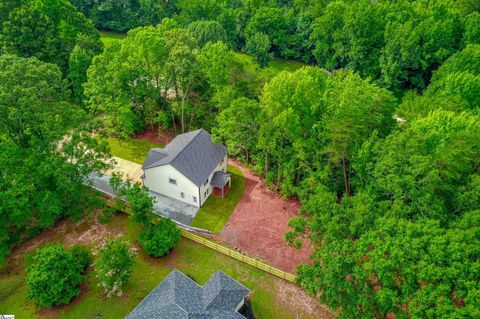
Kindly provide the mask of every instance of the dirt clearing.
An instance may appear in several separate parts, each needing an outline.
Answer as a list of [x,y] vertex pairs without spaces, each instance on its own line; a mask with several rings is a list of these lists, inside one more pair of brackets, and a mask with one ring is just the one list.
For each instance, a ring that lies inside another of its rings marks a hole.
[[246,180],[246,187],[244,195],[236,207],[225,226],[219,235],[219,239],[252,256],[265,260],[273,266],[288,272],[294,273],[296,266],[302,263],[309,262],[309,256],[313,251],[311,245],[306,241],[301,251],[287,245],[284,239],[285,233],[289,231],[288,222],[291,218],[298,216],[299,206],[298,201],[281,199],[278,195],[267,189],[261,178],[255,175],[238,162],[234,160],[229,160],[229,164],[241,168]]

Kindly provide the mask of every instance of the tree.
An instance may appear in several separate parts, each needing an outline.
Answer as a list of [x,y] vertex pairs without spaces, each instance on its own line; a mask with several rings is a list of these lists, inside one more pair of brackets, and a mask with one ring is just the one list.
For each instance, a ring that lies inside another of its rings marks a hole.
[[254,60],[260,67],[264,68],[270,63],[271,57],[269,53],[271,46],[270,40],[268,35],[261,33],[257,33],[252,36],[248,38],[246,45],[246,51],[254,56]]
[[324,111],[323,96],[326,86],[326,74],[318,68],[312,67],[305,67],[293,72],[283,71],[265,85],[260,101],[261,114],[257,145],[261,153],[256,156],[257,169],[265,175],[268,183],[277,183],[285,195],[294,194],[299,181],[318,163],[319,150],[321,142],[315,137],[315,132],[318,128],[319,121]]
[[428,85],[433,71],[443,62],[458,49],[461,41],[461,26],[459,13],[451,9],[451,1],[418,1],[407,4],[399,3],[397,12],[401,12],[404,14],[396,14],[394,10],[391,14],[396,16],[392,22],[387,25],[385,33],[385,45],[380,60],[380,64],[382,72],[382,79],[386,85],[394,89],[408,88],[423,89]]
[[[270,39],[272,47],[271,46],[272,51],[281,56],[286,58],[290,57],[289,48],[289,35],[294,33],[293,23],[291,17],[282,8],[264,7],[260,7],[255,13],[248,23],[245,30],[247,44],[247,48],[249,42],[257,43],[257,47],[261,41],[265,43],[265,40],[260,41],[259,34],[262,34],[264,39],[265,34]],[[262,47],[266,47],[264,43]]]
[[389,136],[378,150],[377,155],[377,162],[373,175],[378,192],[393,200],[397,214],[411,218],[423,216],[443,221],[451,219],[451,215],[458,213],[453,201],[462,190],[457,187],[471,176],[476,174],[475,163],[480,151],[479,139],[480,129],[478,117],[465,113],[459,114],[442,110],[436,110],[426,117],[417,119],[402,130],[397,131]]
[[58,45],[58,40],[55,34],[53,22],[37,8],[33,6],[23,6],[15,9],[10,13],[8,20],[4,22],[2,34],[0,38],[2,50],[7,53],[14,54],[25,57],[36,57],[41,60],[47,62],[57,62],[55,52]]
[[28,295],[28,299],[36,301],[40,307],[51,307],[55,305],[61,305],[68,304],[75,297],[79,295],[80,291],[78,285],[84,281],[85,277],[81,274],[84,270],[85,266],[72,252],[66,250],[60,245],[54,245],[37,249],[33,259],[33,264],[26,269],[27,275]]
[[38,1],[26,0],[22,6],[19,6],[10,12],[8,20],[3,23],[3,32],[0,38],[0,43],[5,53],[14,54],[25,57],[36,57],[45,62],[58,64],[64,75],[68,74],[69,59],[70,55],[76,44],[83,42],[85,38],[89,38],[96,48],[95,53],[101,52],[102,46],[99,35],[92,23],[81,14],[79,14],[71,4],[65,0]]
[[131,274],[135,260],[136,254],[130,243],[121,237],[105,239],[101,245],[97,247],[94,253],[96,259],[94,264],[95,266],[96,275],[99,281],[99,285],[104,289],[105,294],[109,297],[113,295],[121,296],[123,293],[122,289],[128,280]]
[[476,12],[471,14],[466,17],[465,26],[465,30],[463,42],[467,45],[470,44],[480,44],[480,32],[478,26],[480,23],[480,13]]
[[217,93],[219,91],[227,85],[230,75],[233,63],[234,53],[222,42],[208,42],[196,55],[196,60],[198,61],[200,72],[206,77],[209,84]]
[[341,167],[343,177],[345,193],[350,196],[352,192],[350,184],[353,158],[363,143],[374,131],[378,131],[381,136],[387,136],[394,124],[393,114],[395,99],[391,93],[371,83],[367,80],[362,80],[359,75],[352,72],[340,72],[327,81],[328,85],[325,94],[325,105],[326,109],[323,121],[325,128],[324,132],[326,141],[324,151],[331,165]]
[[0,161],[2,168],[2,177],[0,181],[0,226],[2,234],[0,261],[4,261],[5,255],[11,246],[20,238],[24,238],[32,229],[39,230],[52,226],[55,221],[68,216],[77,218],[93,207],[97,197],[91,195],[84,185],[90,173],[108,168],[108,149],[105,142],[100,142],[93,134],[99,129],[99,122],[87,116],[81,109],[66,102],[67,97],[61,72],[57,66],[44,63],[34,58],[22,58],[4,54],[0,59],[0,89],[2,93],[0,97]]
[[217,125],[213,131],[215,137],[225,142],[231,155],[244,157],[248,162],[251,158],[251,154],[256,154],[256,145],[259,127],[260,109],[257,101],[242,97],[234,100],[230,106],[220,112],[216,119]]
[[139,240],[140,244],[147,254],[154,257],[160,257],[164,256],[173,248],[177,245],[180,239],[180,231],[177,227],[175,223],[169,219],[165,218],[162,218],[154,225],[151,224],[145,227],[143,231],[141,232]]
[[306,179],[305,183],[309,190],[307,197],[303,192],[301,217],[290,221],[291,231],[285,238],[297,246],[306,235],[315,247],[312,256],[312,263],[298,267],[298,281],[308,291],[317,296],[332,309],[338,309],[343,318],[414,318],[461,317],[476,313],[479,275],[475,268],[477,262],[480,196],[476,167],[480,149],[479,142],[480,126],[478,116],[466,113],[461,114],[437,109],[427,116],[403,124],[384,139],[372,135],[357,153],[354,168],[363,179],[354,195],[339,198],[336,190],[322,183],[321,179]]
[[329,3],[325,9],[325,13],[317,18],[313,23],[310,39],[314,42],[315,47],[314,52],[316,58],[320,66],[332,71],[337,68],[341,68],[347,66],[358,72],[364,77],[378,78],[380,74],[380,69],[378,63],[382,47],[384,46],[384,32],[386,23],[385,19],[387,11],[387,7],[382,3],[378,3],[366,0],[360,0],[347,4],[342,1]]
[[167,32],[166,37],[169,39],[167,43],[169,50],[169,54],[165,64],[169,81],[175,89],[177,97],[180,95],[181,112],[181,129],[183,134],[185,131],[185,105],[188,99],[193,82],[198,72],[195,61],[194,51],[197,45],[195,40],[183,29],[175,29]]
[[120,176],[114,175],[110,180],[110,184],[113,189],[117,191],[119,196],[125,200],[128,204],[131,211],[131,218],[136,222],[143,225],[149,225],[152,221],[153,204],[154,200],[150,195],[148,189],[138,183],[133,184],[129,181],[123,181]]
[[227,39],[226,32],[222,25],[216,21],[207,21],[201,20],[199,21],[194,21],[188,25],[187,29],[196,40],[201,48],[210,42],[212,43],[221,42],[228,44]]
[[80,35],[78,43],[71,52],[69,60],[69,71],[68,78],[70,81],[72,87],[73,99],[78,104],[82,104],[85,98],[83,85],[87,80],[87,71],[91,64],[93,59],[102,49],[96,46],[97,44],[89,38]]

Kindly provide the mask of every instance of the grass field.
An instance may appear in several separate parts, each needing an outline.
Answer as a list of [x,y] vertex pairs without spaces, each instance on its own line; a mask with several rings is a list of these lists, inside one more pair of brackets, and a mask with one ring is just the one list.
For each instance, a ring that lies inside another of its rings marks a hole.
[[113,156],[116,156],[142,165],[150,149],[153,148],[163,147],[163,145],[159,144],[146,140],[136,139],[120,140],[116,138],[108,138],[107,141],[110,147]]
[[192,226],[207,229],[217,234],[221,231],[236,206],[244,194],[245,186],[245,179],[240,169],[229,165],[228,170],[232,175],[232,185],[228,193],[224,198],[212,196],[209,196],[205,204],[201,207],[193,221]]
[[122,40],[128,35],[124,34],[111,32],[105,31],[100,31],[101,39],[105,47],[109,47],[112,43]]
[[[92,267],[87,270],[86,280],[81,286],[81,294],[68,305],[45,310],[37,311],[35,304],[26,300],[27,287],[25,281],[24,262],[11,263],[7,270],[0,271],[0,313],[16,314],[16,318],[124,318],[172,269],[176,268],[195,279],[200,284],[204,284],[216,270],[220,270],[236,279],[252,291],[252,307],[257,318],[291,319],[295,318],[314,319],[305,313],[302,305],[293,306],[281,300],[285,283],[269,274],[209,249],[186,239],[182,239],[178,246],[167,256],[162,258],[151,258],[140,251],[137,257],[132,276],[125,287],[123,296],[119,297],[106,298],[99,286]],[[64,229],[53,229],[40,234],[38,238],[34,238],[31,242],[54,243],[64,243],[68,234],[74,234],[81,238],[86,232],[96,233],[94,227],[98,228],[96,232],[117,234],[121,233],[132,242],[136,242],[139,226],[128,219],[126,215],[117,214],[104,230],[91,222],[80,224],[67,223]],[[90,243],[88,247],[92,248],[94,244]],[[25,253],[16,257],[25,257]],[[14,251],[14,255],[19,253]]]

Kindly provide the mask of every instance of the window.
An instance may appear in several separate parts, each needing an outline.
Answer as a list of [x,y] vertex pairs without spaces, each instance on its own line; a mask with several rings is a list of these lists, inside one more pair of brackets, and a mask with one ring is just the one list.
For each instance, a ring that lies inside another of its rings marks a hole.
[[207,195],[207,191],[204,192],[204,197],[208,196]]
[[181,198],[185,198],[185,196],[184,192],[181,192],[180,196],[181,194]]
[[206,186],[208,184],[209,180],[209,178],[206,178],[208,179],[204,182],[204,186]]
[[175,179],[169,178],[169,182],[170,184],[177,185],[177,181]]
[[193,196],[193,202],[197,203],[195,202],[197,202],[197,197]]

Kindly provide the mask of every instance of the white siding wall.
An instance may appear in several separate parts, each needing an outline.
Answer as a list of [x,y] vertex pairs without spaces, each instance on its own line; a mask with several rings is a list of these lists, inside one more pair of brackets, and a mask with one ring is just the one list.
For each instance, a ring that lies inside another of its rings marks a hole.
[[[144,171],[145,176],[144,183],[150,190],[182,201],[196,206],[200,207],[199,191],[197,186],[174,168],[170,164],[157,167],[151,168]],[[169,178],[176,180],[176,185],[170,183]],[[195,203],[192,197],[196,197],[197,201]],[[180,197],[182,192],[184,193],[184,198]]]
[[201,206],[205,203],[209,196],[212,192],[213,188],[210,184],[211,180],[215,171],[222,171],[227,172],[227,157],[226,155],[222,162],[219,162],[219,163],[213,172],[209,175],[207,184],[202,184],[200,188]]

